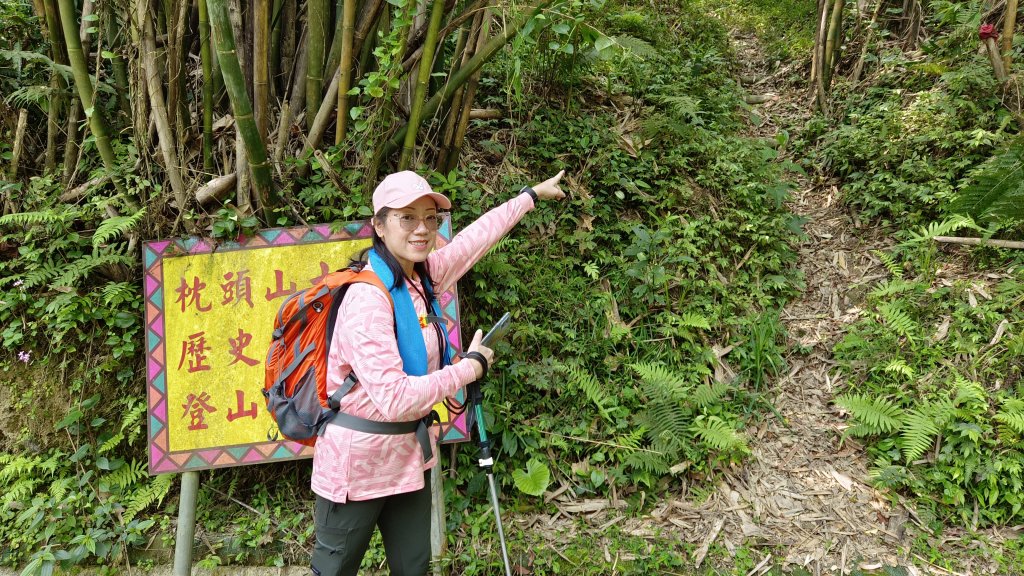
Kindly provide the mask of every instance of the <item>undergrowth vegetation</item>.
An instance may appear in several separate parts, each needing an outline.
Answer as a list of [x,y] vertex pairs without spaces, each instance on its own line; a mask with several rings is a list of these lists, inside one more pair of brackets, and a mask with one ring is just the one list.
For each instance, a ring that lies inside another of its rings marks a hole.
[[[429,175],[436,189],[452,197],[456,230],[508,197],[526,181],[566,168],[572,197],[562,205],[541,207],[461,281],[463,326],[485,326],[509,309],[517,324],[486,389],[487,420],[499,450],[495,471],[510,499],[519,486],[519,507],[544,506],[527,495],[562,485],[571,497],[614,494],[639,511],[654,497],[707,478],[747,457],[745,425],[768,414],[769,381],[782,367],[783,335],[777,311],[801,286],[792,266],[800,222],[785,210],[787,171],[796,171],[767,143],[738,136],[748,119],[730,69],[732,57],[725,27],[690,3],[663,2],[655,12],[645,3],[610,1],[575,4],[549,15],[556,23],[537,34],[518,38],[480,81],[481,101],[508,110],[508,119],[475,121],[463,168]],[[21,199],[22,213],[1,218],[0,309],[3,379],[0,408],[11,420],[0,457],[0,540],[5,541],[0,564],[42,567],[87,562],[123,564],[131,548],[160,534],[166,540],[175,503],[170,476],[145,476],[142,296],[137,238],[169,237],[178,228],[123,199],[145,193],[62,202],[60,188],[45,176],[36,178]],[[199,512],[206,530],[225,534],[212,540],[204,564],[303,562],[311,542],[310,500],[280,498],[282,483],[301,492],[310,481],[307,462],[203,473]],[[492,539],[493,522],[482,522],[485,484],[469,448],[458,449],[449,494],[450,561],[471,574],[473,561],[456,544],[468,534]],[[364,185],[342,197],[332,178],[358,185],[356,171],[335,175],[316,164],[296,195],[295,210],[310,222],[363,218]],[[227,206],[210,214],[185,212],[219,238],[250,231],[256,223]],[[639,573],[676,564],[661,556],[637,559]],[[109,202],[127,215],[97,229]],[[716,378],[723,357],[736,377]],[[139,180],[133,184],[146,191],[154,184]]]
[[976,527],[1019,524],[1024,503],[1024,388],[1022,384],[1024,277],[1020,255],[985,247],[967,255],[961,250],[940,250],[935,238],[953,235],[1020,238],[1020,178],[1019,105],[1014,102],[1015,78],[1001,83],[979,45],[978,26],[994,21],[981,2],[932,1],[920,15],[923,33],[907,34],[902,16],[912,22],[917,16],[892,9],[865,28],[866,16],[848,29],[839,71],[852,69],[861,48],[865,73],[862,78],[838,77],[832,89],[831,116],[820,114],[809,121],[798,141],[822,178],[835,178],[854,219],[867,226],[880,228],[899,242],[892,250],[875,252],[889,273],[857,304],[861,313],[834,350],[847,383],[834,404],[850,418],[842,440],[864,441],[872,463],[871,480],[895,499],[913,504],[927,530],[939,535],[947,526]]

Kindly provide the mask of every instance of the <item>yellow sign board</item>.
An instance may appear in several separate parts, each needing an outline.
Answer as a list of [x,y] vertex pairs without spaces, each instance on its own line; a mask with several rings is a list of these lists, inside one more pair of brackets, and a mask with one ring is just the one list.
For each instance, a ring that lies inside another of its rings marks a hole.
[[[147,336],[150,472],[162,473],[240,465],[313,456],[312,449],[280,438],[276,425],[267,411],[262,393],[266,355],[277,310],[289,295],[311,288],[326,274],[344,267],[370,245],[371,229],[367,222],[356,222],[334,231],[328,226],[265,230],[236,242],[216,244],[207,239],[193,238],[148,242],[144,248]],[[438,296],[455,349],[459,348],[457,293],[453,290]],[[447,442],[468,440],[463,416],[451,422],[442,404],[437,406],[442,419],[442,438]],[[452,237],[449,223],[439,231],[439,248]]]

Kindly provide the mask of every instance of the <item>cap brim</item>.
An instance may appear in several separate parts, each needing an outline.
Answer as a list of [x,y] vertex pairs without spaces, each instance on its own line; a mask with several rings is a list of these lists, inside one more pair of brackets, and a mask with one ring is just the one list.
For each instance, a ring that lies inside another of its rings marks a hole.
[[443,195],[435,192],[430,192],[414,195],[397,198],[385,205],[388,208],[404,208],[423,197],[428,197],[432,198],[439,209],[451,209],[452,205],[449,199]]

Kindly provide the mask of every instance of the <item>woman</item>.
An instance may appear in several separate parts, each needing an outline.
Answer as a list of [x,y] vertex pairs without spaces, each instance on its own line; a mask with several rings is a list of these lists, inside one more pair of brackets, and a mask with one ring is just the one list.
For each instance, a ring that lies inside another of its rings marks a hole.
[[374,426],[416,425],[441,400],[484,376],[494,352],[481,345],[482,331],[476,331],[464,360],[452,365],[435,295],[446,291],[530,210],[538,200],[565,198],[559,183],[565,171],[531,188],[526,186],[516,197],[480,217],[439,250],[433,251],[438,229],[451,202],[443,195],[433,192],[426,180],[409,170],[387,176],[373,192],[373,244],[366,266],[379,276],[390,296],[371,284],[352,284],[341,305],[328,358],[327,394],[341,396],[340,411],[352,417],[348,423],[329,424],[316,446],[311,484],[316,496],[315,516],[316,540],[312,557],[313,573],[319,576],[356,575],[375,526],[381,530],[391,575],[413,576],[427,574],[431,554],[429,521],[431,502],[428,473],[437,464],[436,440],[410,431],[373,433]]

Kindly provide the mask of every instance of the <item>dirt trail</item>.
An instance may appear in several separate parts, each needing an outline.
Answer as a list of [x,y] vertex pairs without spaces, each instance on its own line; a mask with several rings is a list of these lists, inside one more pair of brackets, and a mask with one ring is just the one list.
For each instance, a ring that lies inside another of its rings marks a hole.
[[[786,422],[771,417],[752,433],[752,459],[734,475],[725,477],[715,495],[699,507],[679,500],[666,513],[667,521],[687,527],[730,549],[742,543],[764,546],[762,555],[779,554],[751,574],[764,573],[774,564],[802,565],[814,574],[839,572],[853,567],[903,564],[899,558],[907,512],[893,509],[867,482],[868,463],[862,450],[853,444],[838,445],[844,421],[829,403],[839,383],[831,354],[845,324],[854,321],[859,313],[849,295],[864,291],[856,289],[884,276],[884,270],[871,251],[884,246],[886,238],[869,239],[840,204],[835,186],[817,186],[800,180],[789,204],[790,210],[808,220],[804,228],[807,237],[799,247],[799,265],[808,288],[784,308],[781,318],[789,334],[788,373],[777,384],[774,405]],[[763,123],[752,130],[751,136],[774,138],[780,130],[802,124],[807,115],[806,91],[785,84],[785,72],[772,74],[763,71],[763,53],[754,37],[735,36],[735,48],[744,67],[740,75],[753,101],[767,100],[752,107]]]

